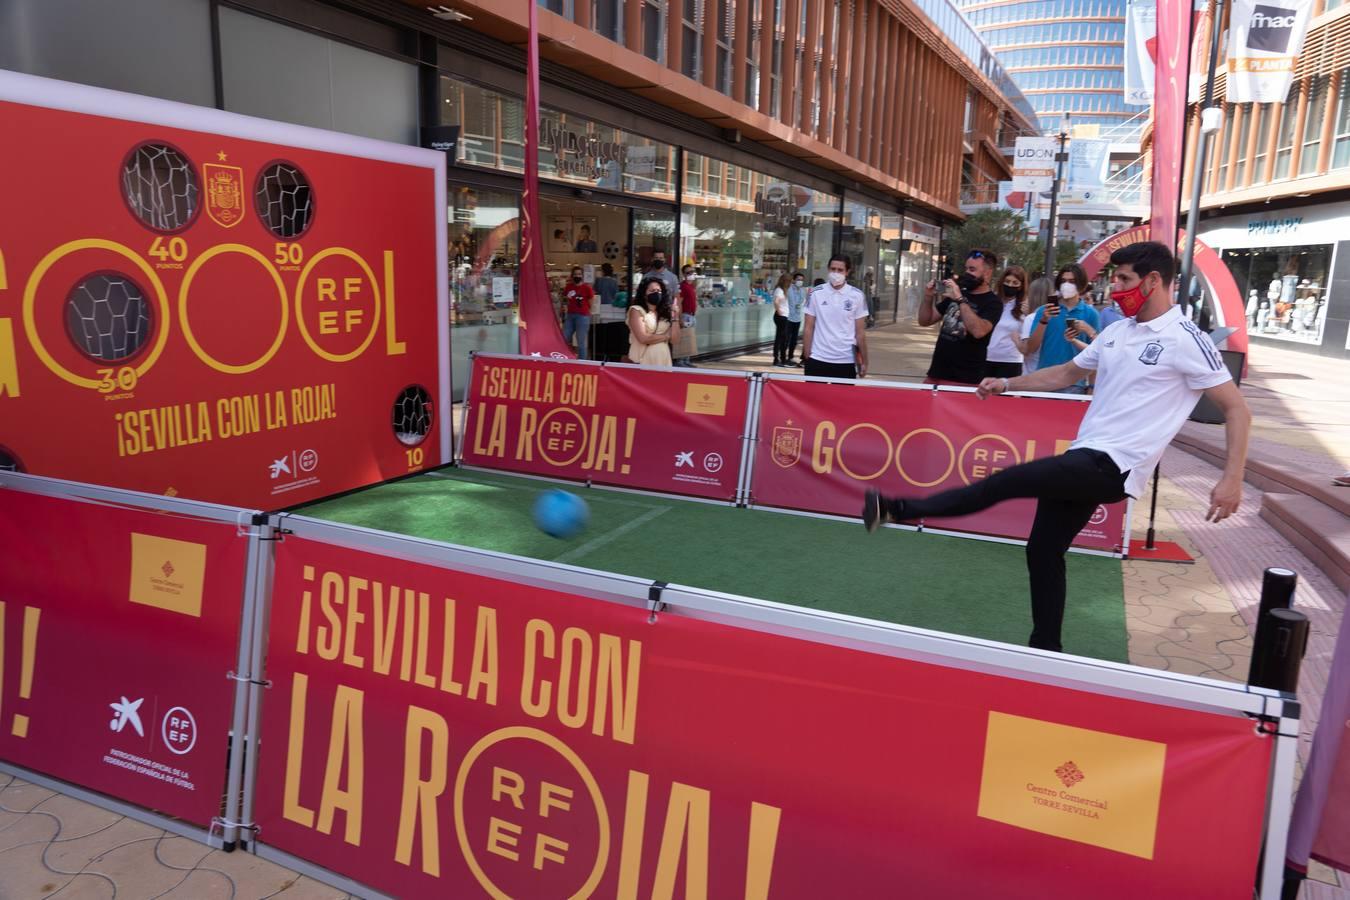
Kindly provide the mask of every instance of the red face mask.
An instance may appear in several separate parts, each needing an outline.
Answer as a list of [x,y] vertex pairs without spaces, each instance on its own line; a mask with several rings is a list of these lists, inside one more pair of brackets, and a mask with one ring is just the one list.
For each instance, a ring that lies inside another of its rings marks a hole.
[[1140,284],[1127,291],[1117,291],[1112,294],[1113,301],[1117,303],[1126,317],[1135,317],[1147,301],[1148,297],[1142,290],[1142,281]]

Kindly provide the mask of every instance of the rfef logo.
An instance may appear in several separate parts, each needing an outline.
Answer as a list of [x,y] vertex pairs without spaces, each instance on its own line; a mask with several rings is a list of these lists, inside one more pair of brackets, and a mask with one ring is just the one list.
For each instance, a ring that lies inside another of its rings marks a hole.
[[1256,5],[1248,28],[1247,49],[1276,53],[1283,53],[1287,52],[1297,18],[1297,11],[1280,7],[1261,5]]

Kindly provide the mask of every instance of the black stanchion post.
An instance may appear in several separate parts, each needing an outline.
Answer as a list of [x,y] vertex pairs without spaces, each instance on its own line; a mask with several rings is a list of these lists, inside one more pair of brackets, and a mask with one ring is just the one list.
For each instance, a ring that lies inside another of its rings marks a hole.
[[[1308,640],[1309,624],[1305,615],[1290,608],[1297,582],[1297,574],[1285,568],[1267,568],[1264,573],[1261,596],[1248,679],[1249,685],[1296,693],[1299,671]],[[1280,900],[1296,900],[1305,875],[1285,866]]]
[[1269,633],[1272,624],[1268,614],[1275,609],[1287,610],[1291,607],[1298,576],[1292,570],[1274,567],[1265,569],[1253,645],[1253,650],[1247,683],[1251,685],[1268,686],[1258,681],[1264,653],[1270,652],[1265,649],[1271,640]]
[[1148,527],[1146,535],[1145,549],[1151,550],[1155,549],[1155,525],[1158,494],[1158,486],[1160,475],[1160,465],[1155,465],[1155,470],[1152,477],[1152,493]]
[[1292,694],[1296,692],[1300,666],[1307,646],[1309,631],[1309,620],[1303,613],[1290,609],[1274,608],[1267,613],[1261,624],[1265,626],[1265,642],[1254,645],[1253,658],[1253,673],[1249,678],[1249,685],[1268,688]]

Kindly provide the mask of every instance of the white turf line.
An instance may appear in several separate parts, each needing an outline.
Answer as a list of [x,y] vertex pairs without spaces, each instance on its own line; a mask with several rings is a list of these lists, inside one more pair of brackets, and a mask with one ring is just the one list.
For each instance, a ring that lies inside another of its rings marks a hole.
[[580,559],[608,544],[619,537],[658,517],[668,511],[669,507],[662,506],[653,508],[626,523],[597,536],[589,541],[554,558],[553,562],[564,563]]
[[[497,487],[506,490],[522,490],[536,493],[543,488],[528,488],[522,485],[504,484],[500,481],[490,480],[482,480],[461,474],[449,475],[434,471],[422,473],[427,476],[454,481],[460,481],[485,486]],[[653,504],[620,499],[603,495],[610,492],[598,492],[589,493],[583,498],[590,502],[608,503],[615,505],[647,509],[653,508]],[[578,484],[577,489],[586,490],[585,486]],[[506,475],[502,477],[509,479],[511,475]]]

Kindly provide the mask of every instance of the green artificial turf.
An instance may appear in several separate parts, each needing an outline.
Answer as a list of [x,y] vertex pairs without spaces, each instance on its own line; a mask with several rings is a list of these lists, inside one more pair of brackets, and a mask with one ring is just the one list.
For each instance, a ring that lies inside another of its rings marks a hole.
[[[587,500],[592,515],[588,530],[570,541],[551,538],[534,527],[531,511],[539,492],[559,487],[554,483],[482,472],[447,469],[318,503],[299,511],[303,515],[490,550],[970,636],[1024,645],[1031,628],[1027,577],[1022,546],[888,529],[869,535],[860,524],[574,486],[568,488]],[[1121,564],[1114,558],[1071,554],[1067,558],[1069,592],[1063,635],[1066,652],[1105,660],[1128,661]]]

